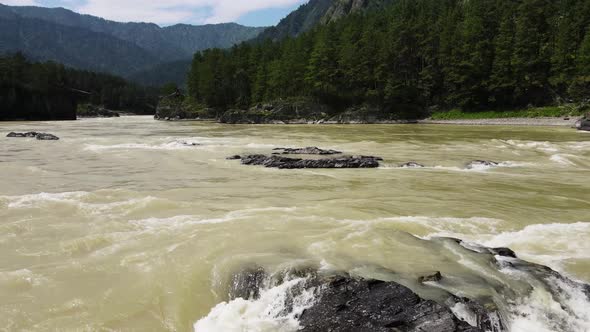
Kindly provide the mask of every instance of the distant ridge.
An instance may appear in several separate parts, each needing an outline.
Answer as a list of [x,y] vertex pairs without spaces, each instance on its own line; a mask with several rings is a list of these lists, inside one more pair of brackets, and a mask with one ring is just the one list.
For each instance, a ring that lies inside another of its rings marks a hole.
[[128,77],[135,73],[148,69],[162,63],[190,59],[196,51],[214,47],[223,48],[254,38],[266,28],[247,27],[233,23],[197,26],[182,24],[162,28],[152,23],[120,23],[88,15],[82,15],[63,8],[23,7],[0,5],[0,54],[21,51],[36,60],[50,60],[60,62],[77,68],[103,71]]

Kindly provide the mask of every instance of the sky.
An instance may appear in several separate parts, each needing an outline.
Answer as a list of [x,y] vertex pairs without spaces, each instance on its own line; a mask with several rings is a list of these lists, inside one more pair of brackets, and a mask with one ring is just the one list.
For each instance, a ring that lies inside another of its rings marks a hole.
[[115,21],[126,22],[150,22],[165,26],[178,23],[199,24],[234,22],[249,26],[268,26],[275,25],[282,18],[308,0],[163,0],[159,1],[141,0],[0,0],[0,3],[7,5],[24,6],[63,7],[79,13],[92,15]]

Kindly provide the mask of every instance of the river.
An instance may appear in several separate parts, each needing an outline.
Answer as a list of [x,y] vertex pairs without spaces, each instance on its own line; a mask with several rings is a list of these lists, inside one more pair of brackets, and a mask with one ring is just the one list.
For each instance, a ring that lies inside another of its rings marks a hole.
[[[0,330],[57,331],[191,331],[198,325],[213,331],[291,331],[297,322],[267,316],[265,303],[227,303],[227,279],[241,267],[256,264],[271,270],[303,263],[327,270],[350,271],[371,278],[384,269],[392,271],[398,280],[412,280],[433,270],[464,281],[464,294],[489,294],[493,288],[468,280],[495,280],[513,286],[518,278],[458,254],[436,238],[453,237],[487,246],[512,248],[521,258],[548,266],[575,280],[590,283],[590,134],[564,128],[412,125],[290,126],[268,125],[225,125],[203,122],[157,122],[148,117],[125,117],[118,119],[89,119],[72,122],[0,123],[0,326]],[[510,304],[513,317],[511,331],[590,331],[590,303],[578,289],[566,289],[562,301],[534,291],[522,294]],[[235,154],[270,153],[273,148],[308,146],[336,149],[351,154],[383,156],[383,166],[377,169],[331,170],[281,170],[242,165],[224,158]],[[24,138],[3,138],[9,131],[39,131],[57,134],[61,141],[47,142]],[[475,158],[499,161],[501,167],[466,170],[464,165]],[[428,166],[422,169],[399,169],[398,164],[413,160]]]

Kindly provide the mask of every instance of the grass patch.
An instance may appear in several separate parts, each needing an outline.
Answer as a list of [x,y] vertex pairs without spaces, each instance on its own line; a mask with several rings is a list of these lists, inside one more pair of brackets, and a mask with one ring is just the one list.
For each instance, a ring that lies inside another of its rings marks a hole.
[[574,105],[567,105],[563,106],[552,106],[524,109],[520,110],[496,111],[467,112],[456,109],[448,111],[433,113],[431,117],[434,120],[451,120],[466,119],[470,120],[485,119],[514,118],[529,118],[552,117],[579,116],[584,115],[587,109]]

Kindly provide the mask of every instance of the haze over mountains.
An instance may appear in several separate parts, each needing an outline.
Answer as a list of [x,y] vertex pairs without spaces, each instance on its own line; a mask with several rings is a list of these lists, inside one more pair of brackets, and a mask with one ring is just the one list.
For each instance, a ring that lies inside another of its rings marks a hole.
[[174,82],[180,85],[184,84],[191,60],[195,52],[210,48],[227,48],[239,43],[250,40],[262,41],[268,39],[275,41],[290,36],[296,36],[311,29],[318,24],[329,23],[350,13],[362,10],[376,8],[394,0],[312,0],[284,18],[277,26],[268,29],[248,27],[233,23],[197,26],[181,24],[163,28],[153,23],[120,23],[88,15],[82,15],[63,8],[25,7],[8,6],[0,4],[0,54],[20,51],[33,60],[44,61],[55,61],[71,67],[119,75],[146,85],[159,85],[169,82]]
[[119,23],[88,15],[81,15],[63,8],[21,7],[7,6],[0,4],[0,53],[6,53],[20,51],[34,60],[52,60],[77,68],[106,72],[128,77],[138,72],[146,70],[160,63],[188,59],[197,51],[213,47],[226,48],[243,41],[256,37],[264,28],[245,27],[234,23],[197,26],[181,24],[163,28],[151,23]]

